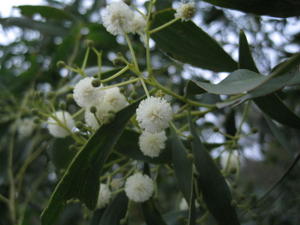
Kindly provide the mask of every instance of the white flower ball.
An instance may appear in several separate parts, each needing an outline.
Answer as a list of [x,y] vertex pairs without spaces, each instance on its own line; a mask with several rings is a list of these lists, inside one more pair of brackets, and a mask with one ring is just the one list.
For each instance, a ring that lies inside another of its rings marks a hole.
[[176,9],[175,18],[181,18],[182,21],[187,21],[191,19],[195,14],[196,11],[195,2],[191,1],[192,2],[184,3],[180,3],[179,7]]
[[85,111],[85,115],[84,116],[86,124],[93,129],[96,130],[103,124],[109,121],[110,117],[114,115],[109,110],[109,108],[111,106],[107,106],[107,105],[103,103],[97,106],[96,105],[96,110],[97,110],[95,114],[91,112],[90,113],[90,109],[86,109]]
[[32,118],[24,118],[26,119],[22,119],[18,124],[18,133],[21,138],[24,138],[29,137],[32,133],[36,125],[35,124]]
[[73,96],[76,103],[81,107],[89,107],[95,105],[97,105],[103,98],[105,93],[106,92],[102,90],[101,86],[99,87],[93,87],[92,84],[93,78],[89,77],[88,77],[81,79],[75,86],[73,92]]
[[69,135],[75,125],[74,121],[71,115],[66,111],[58,111],[54,113],[54,115],[57,120],[51,117],[49,117],[47,122],[48,124],[48,129],[51,135],[58,138],[63,138]]
[[156,133],[152,133],[145,131],[144,131],[139,138],[139,143],[140,149],[143,153],[145,155],[153,158],[159,156],[160,152],[165,148],[165,142],[167,139],[165,132],[165,131],[158,132]]
[[173,114],[171,106],[165,99],[157,97],[149,97],[141,102],[136,110],[137,120],[141,128],[145,129],[146,131],[154,133],[155,132],[159,132],[163,130],[169,126],[169,122],[171,121]]
[[143,202],[148,200],[152,196],[154,189],[154,184],[152,180],[149,176],[141,174],[142,173],[137,173],[127,178],[125,185],[125,192],[129,199],[135,202]]
[[128,103],[125,97],[120,91],[119,87],[115,87],[113,88],[107,89],[103,98],[102,101],[95,105],[97,112],[94,114],[90,112],[90,108],[85,110],[85,121],[87,125],[91,127],[95,130],[99,128],[100,126],[108,121],[113,117],[115,113],[119,111],[128,105]]
[[226,152],[222,153],[220,160],[221,166],[224,168],[222,169],[226,169],[228,163],[228,169],[234,169],[238,168],[239,164],[239,156],[237,152],[238,151],[232,151],[234,152],[229,153],[231,152]]
[[111,111],[117,112],[119,111],[128,105],[128,103],[124,95],[121,93],[119,88],[117,87],[112,87],[114,88],[107,89],[104,96],[103,103],[109,108],[106,110]]
[[146,21],[144,17],[140,14],[139,13],[135,13],[134,17],[132,21],[132,31],[133,33],[137,33],[141,34],[143,33],[145,28],[146,28]]
[[107,30],[109,32],[114,35],[121,35],[125,33],[129,33],[132,32],[132,20],[134,17],[134,13],[129,7],[129,6],[122,1],[117,1],[119,2],[113,2],[108,5],[102,15],[103,24]]
[[100,209],[105,207],[110,201],[111,197],[111,192],[108,186],[108,185],[101,183],[100,186],[99,195],[98,193],[97,208],[99,208]]

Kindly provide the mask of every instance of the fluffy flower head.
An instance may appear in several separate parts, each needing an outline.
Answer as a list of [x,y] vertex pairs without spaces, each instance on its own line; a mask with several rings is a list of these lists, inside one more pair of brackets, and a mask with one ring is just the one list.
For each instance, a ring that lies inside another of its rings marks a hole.
[[128,105],[128,103],[124,95],[121,93],[119,88],[117,87],[112,87],[114,88],[107,89],[105,94],[104,97],[103,101],[109,109],[107,110],[115,111],[115,112],[119,111]]
[[135,202],[142,202],[146,201],[152,196],[154,189],[154,185],[152,180],[149,176],[141,174],[142,173],[137,173],[127,178],[125,185],[125,192],[129,199]]
[[81,107],[89,107],[95,105],[97,105],[98,102],[101,101],[104,96],[105,92],[106,91],[101,90],[101,87],[93,87],[92,84],[93,78],[89,77],[86,77],[78,82],[75,86],[73,92],[73,96],[76,103]]
[[108,185],[101,183],[100,186],[99,195],[98,193],[97,208],[99,208],[100,209],[106,206],[109,202],[111,198],[111,192],[108,186]]
[[192,0],[191,2],[184,3],[180,3],[180,6],[176,9],[175,18],[181,18],[182,21],[187,21],[191,19],[195,14],[196,11],[195,4]]
[[53,117],[49,117],[47,122],[48,124],[48,129],[51,135],[55,137],[62,138],[66,137],[66,136],[70,135],[70,131],[69,131],[66,129],[72,130],[72,129],[75,125],[74,121],[71,115],[66,111],[58,111],[54,113],[54,115],[57,119],[56,121]]
[[137,120],[141,128],[145,129],[146,131],[154,133],[155,132],[159,132],[163,130],[168,127],[168,126],[173,114],[171,106],[165,99],[158,97],[149,97],[141,102],[136,110]]
[[151,157],[155,157],[159,156],[160,152],[165,148],[165,142],[167,138],[165,132],[165,131],[158,132],[156,133],[152,133],[145,131],[144,131],[140,137],[139,140],[139,144],[140,148],[144,155]]
[[97,129],[103,124],[107,122],[113,117],[115,113],[119,111],[128,105],[128,103],[125,97],[120,91],[119,87],[116,87],[106,90],[103,98],[101,102],[97,102],[99,103],[95,106],[96,108],[96,112],[95,114],[90,112],[90,109],[86,109],[85,114],[85,120],[86,124],[96,130]]
[[134,17],[132,21],[132,31],[133,33],[137,33],[141,34],[143,33],[146,26],[146,21],[143,16],[138,13],[135,13]]
[[105,10],[102,16],[103,24],[107,30],[109,32],[114,35],[123,35],[121,34],[132,32],[132,20],[134,17],[134,13],[129,7],[129,6],[122,1],[117,1],[119,2],[113,2],[108,5]]

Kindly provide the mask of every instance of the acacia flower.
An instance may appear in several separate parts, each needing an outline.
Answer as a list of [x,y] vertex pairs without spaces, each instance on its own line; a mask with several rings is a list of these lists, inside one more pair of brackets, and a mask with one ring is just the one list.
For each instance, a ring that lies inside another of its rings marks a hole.
[[107,110],[118,112],[119,111],[128,105],[128,103],[124,95],[121,93],[119,88],[117,87],[112,87],[114,88],[107,89],[104,96],[103,102],[107,105],[108,109]]
[[176,9],[175,18],[181,18],[182,21],[187,21],[191,19],[195,14],[196,11],[195,2],[191,1],[191,2],[184,3],[180,3],[179,7]]
[[154,184],[152,180],[148,175],[144,175],[140,173],[136,173],[127,178],[125,185],[125,190],[127,197],[131,200],[135,202],[143,202],[148,200],[152,196],[154,189]]
[[149,97],[141,102],[136,110],[137,120],[140,126],[140,127],[149,132],[156,133],[154,132],[159,132],[163,130],[169,126],[169,122],[171,121],[173,114],[171,106],[165,99],[158,97]]
[[128,105],[128,103],[125,97],[120,91],[119,87],[115,87],[106,90],[104,95],[102,101],[100,101],[94,106],[95,108],[95,112],[93,113],[88,109],[85,110],[85,121],[87,125],[91,127],[95,130],[97,129],[103,124],[107,123],[110,119],[114,117],[114,114],[122,109]]
[[73,92],[73,96],[76,103],[81,107],[89,107],[98,104],[99,101],[104,97],[105,91],[102,90],[101,86],[99,87],[94,87],[92,84],[93,78],[89,77],[86,77],[78,82],[75,86]]
[[102,15],[103,24],[107,30],[109,32],[114,35],[121,35],[125,33],[129,33],[133,31],[132,22],[132,21],[134,17],[134,13],[129,7],[129,6],[122,1],[117,1],[119,2],[113,2],[108,5],[105,9],[104,13]]
[[146,21],[144,17],[140,14],[135,12],[134,17],[132,21],[132,32],[135,33],[141,34],[143,33],[146,26]]
[[100,186],[99,195],[98,193],[97,208],[99,208],[100,209],[105,207],[109,202],[111,198],[111,192],[108,186],[108,185],[101,183]]
[[62,138],[66,137],[66,136],[70,135],[70,131],[68,130],[72,130],[75,125],[74,121],[71,115],[66,111],[58,111],[54,113],[54,115],[57,120],[51,117],[49,117],[47,122],[48,124],[48,129],[51,135],[55,137]]
[[155,157],[159,156],[160,152],[165,148],[165,142],[167,139],[165,132],[165,131],[158,132],[156,133],[152,133],[145,131],[144,131],[139,138],[139,143],[140,149],[144,155],[151,157]]

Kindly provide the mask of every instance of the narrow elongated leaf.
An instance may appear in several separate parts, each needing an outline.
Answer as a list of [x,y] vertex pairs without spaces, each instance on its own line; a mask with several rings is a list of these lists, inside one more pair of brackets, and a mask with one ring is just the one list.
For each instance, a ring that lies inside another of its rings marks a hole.
[[[282,76],[277,76],[253,91],[239,99],[240,103],[244,101],[252,99],[255,103],[262,111],[273,119],[279,122],[288,126],[296,128],[300,128],[300,118],[289,109],[274,92],[282,88],[286,85],[292,80],[297,81],[295,78],[299,76],[297,69],[293,68],[292,70],[287,72]],[[240,34],[239,62],[240,68],[250,69],[254,71],[258,72],[257,68],[252,57],[246,36],[242,31]],[[299,55],[296,55],[288,61],[296,60],[291,64],[293,65],[298,63],[299,59],[298,60]],[[276,110],[273,108],[276,107]],[[280,66],[284,66],[283,64]]]
[[271,118],[282,124],[286,125],[290,127],[300,129],[300,117],[298,116],[287,107],[281,100],[277,95],[273,94],[266,97],[261,97],[254,100],[256,105],[267,115]]
[[172,155],[172,161],[174,168],[175,173],[178,183],[179,188],[183,194],[184,197],[189,204],[191,198],[192,192],[191,193],[193,183],[192,182],[192,161],[188,158],[187,153],[187,151],[184,146],[182,142],[177,135],[175,130],[171,127]]
[[287,150],[289,153],[293,153],[292,148],[289,141],[286,136],[283,130],[276,125],[267,115],[264,115],[264,117],[272,133],[277,140],[283,148]]
[[245,33],[241,30],[240,32],[239,39],[239,68],[242,69],[248,69],[257,73],[259,73],[259,72],[252,56],[250,49]]
[[[219,72],[224,71],[232,71],[237,69],[237,63],[222,49],[218,43],[199,27],[192,22],[183,22],[179,21],[155,33],[151,36],[155,41],[157,46],[171,57],[184,63],[188,63],[194,66]],[[160,26],[173,19],[174,17],[174,10],[165,10],[156,14],[152,25],[152,29]]]
[[56,8],[51,6],[41,5],[19,5],[21,6],[16,6],[16,8],[20,9],[21,14],[25,16],[32,16],[36,14],[40,14],[42,17],[47,18],[59,20],[71,20],[75,18],[72,14],[67,13],[65,10]]
[[233,9],[239,10],[248,13],[253,13],[259,15],[266,15],[278,17],[287,17],[300,16],[299,2],[297,1],[283,0],[266,0],[262,1],[258,0],[203,0],[214,5],[223,7]]
[[195,165],[198,172],[198,183],[202,191],[203,198],[210,212],[215,218],[219,225],[238,225],[240,224],[238,220],[236,212],[234,208],[231,204],[232,199],[230,191],[226,183],[224,178],[211,157],[200,140],[194,126],[190,118],[190,126],[191,132],[193,136],[192,143],[192,147],[195,160]]
[[120,220],[125,217],[126,211],[127,213],[128,199],[125,193],[124,192],[120,192],[109,205],[104,212],[101,218],[99,225],[121,225]]
[[63,36],[67,33],[65,29],[48,23],[37,21],[31,20],[33,19],[25,18],[14,17],[10,17],[8,18],[0,18],[0,24],[4,26],[2,27],[8,27],[17,26],[23,29],[29,29],[36,30],[44,34],[56,36]]
[[96,205],[99,188],[99,177],[101,176],[101,172],[104,165],[113,148],[121,135],[128,121],[135,112],[138,102],[136,102],[125,108],[116,114],[114,121],[99,128],[93,136],[89,140],[85,146],[78,152],[70,164],[64,175],[56,187],[51,197],[48,205],[44,210],[42,214],[42,225],[52,225],[57,218],[60,212],[64,207],[67,200],[74,198],[80,199],[89,209],[93,209]]
[[167,225],[160,213],[156,207],[153,199],[151,199],[141,204],[144,217],[145,221],[147,225]]

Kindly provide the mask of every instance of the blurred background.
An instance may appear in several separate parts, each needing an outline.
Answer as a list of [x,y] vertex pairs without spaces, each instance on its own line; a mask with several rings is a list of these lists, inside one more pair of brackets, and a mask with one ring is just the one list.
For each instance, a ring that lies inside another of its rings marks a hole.
[[[110,1],[98,0],[70,0],[66,1],[50,0],[10,0],[1,3],[0,14],[0,194],[7,196],[10,188],[8,168],[12,167],[18,181],[16,188],[16,201],[20,224],[28,225],[40,224],[39,217],[49,198],[58,179],[72,157],[68,149],[68,140],[52,140],[42,123],[34,124],[23,119],[29,118],[33,120],[32,110],[38,102],[35,90],[45,95],[69,84],[75,76],[64,68],[57,67],[57,61],[63,61],[70,65],[81,65],[86,49],[86,40],[92,40],[96,49],[103,51],[103,65],[109,68],[115,67],[114,60],[118,52],[128,53],[123,37],[110,35],[101,24],[101,10]],[[293,169],[287,173],[277,187],[265,197],[261,203],[245,214],[242,208],[239,212],[242,224],[298,225],[300,220],[300,184],[299,167],[294,160],[295,153],[299,152],[300,140],[298,131],[273,123],[268,123],[256,107],[251,105],[249,117],[241,129],[244,134],[237,147],[240,155],[241,173],[239,179],[228,177],[231,186],[234,190],[234,200],[241,205],[256,201],[279,179],[294,162]],[[217,41],[234,59],[238,59],[239,30],[244,30],[251,46],[252,53],[258,68],[262,74],[269,74],[275,66],[300,49],[300,26],[299,17],[281,18],[266,16],[260,16],[222,8],[197,0],[197,14],[193,21]],[[196,80],[218,82],[226,77],[229,73],[218,73],[175,62],[160,51],[152,40],[151,46],[153,66],[159,74],[161,83],[170,84],[172,89],[182,94],[186,81],[192,78]],[[203,127],[203,139],[209,143],[223,143],[227,138],[221,133],[216,131],[215,127],[230,135],[242,119],[244,106],[239,106],[231,110],[226,108],[207,115],[196,122]],[[181,196],[176,195],[175,182],[172,177],[164,180],[165,174],[160,174],[162,182],[159,199],[161,212],[178,212]],[[61,217],[59,225],[75,224],[92,224],[92,214],[78,204],[72,204]],[[299,86],[286,88],[278,93],[285,102],[296,114],[300,115]],[[11,224],[7,206],[0,200],[0,225]],[[178,1],[157,0],[156,10],[179,6]],[[138,36],[134,36],[138,58],[143,58],[144,51]],[[213,102],[227,97],[211,95],[197,98],[201,101]],[[220,165],[219,156],[225,147],[221,146],[210,151]],[[87,63],[89,68],[97,66],[97,57],[92,55]],[[145,1],[127,1],[145,11]],[[8,150],[13,144],[13,165],[9,165]],[[131,224],[141,224],[137,207],[137,215]],[[25,96],[34,99],[23,104]],[[14,118],[21,111],[20,121]],[[11,131],[18,129],[17,134]],[[141,64],[146,63],[141,59]]]

